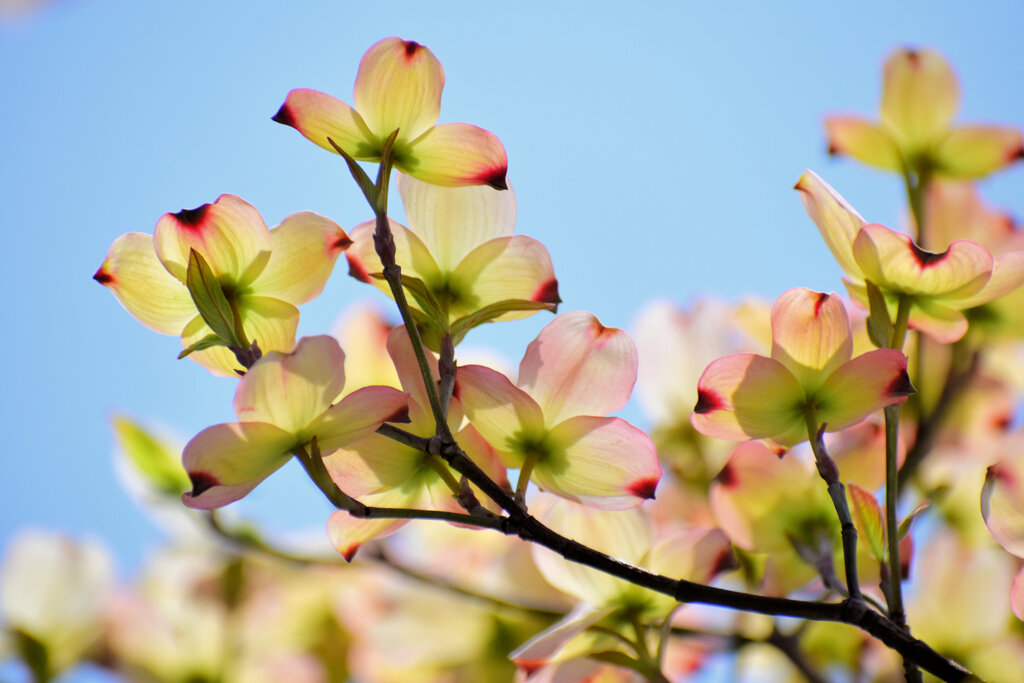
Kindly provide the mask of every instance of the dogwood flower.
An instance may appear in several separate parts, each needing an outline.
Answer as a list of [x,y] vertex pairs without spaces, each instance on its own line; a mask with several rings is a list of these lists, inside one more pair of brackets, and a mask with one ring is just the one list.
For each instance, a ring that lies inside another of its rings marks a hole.
[[397,129],[393,152],[396,168],[425,182],[446,186],[487,185],[497,189],[506,188],[507,155],[500,141],[489,131],[467,123],[436,124],[445,77],[441,64],[429,49],[418,43],[391,37],[377,42],[363,55],[356,78],[353,101],[355,108],[327,94],[312,89],[294,89],[272,119],[296,129],[305,137],[326,150],[336,152],[335,144],[356,160],[380,161],[384,141]]
[[[390,221],[396,247],[396,260],[402,267],[404,275],[422,281],[423,289],[410,289],[410,304],[439,330],[450,331],[456,344],[472,327],[494,320],[511,320],[528,316],[541,309],[554,310],[561,300],[549,253],[542,243],[530,237],[513,234],[516,215],[516,200],[512,189],[502,192],[486,187],[447,188],[434,186],[400,174],[397,183],[410,228]],[[390,288],[382,278],[383,266],[375,250],[373,238],[375,223],[371,221],[357,226],[352,233],[353,244],[347,255],[351,275],[364,282],[373,284],[390,296]]]
[[290,354],[272,352],[264,355],[240,380],[233,404],[241,422],[219,424],[204,429],[185,446],[182,460],[194,488],[181,496],[188,507],[203,509],[220,507],[243,497],[264,479],[287,462],[297,448],[304,447],[315,438],[322,454],[326,454],[366,436],[388,421],[404,418],[408,408],[408,395],[390,387],[367,387],[333,403],[342,392],[345,380],[343,352],[334,338],[326,336],[304,337]]
[[[255,207],[234,195],[224,194],[211,204],[164,215],[158,222],[153,235],[128,233],[116,239],[93,279],[108,287],[128,312],[146,327],[164,334],[180,334],[185,349],[214,333],[199,313],[186,284],[191,251],[195,251],[206,261],[233,309],[248,341],[255,341],[263,352],[292,350],[299,314],[296,306],[317,297],[331,273],[338,255],[352,243],[345,232],[335,223],[310,211],[292,214],[270,231]],[[188,356],[218,375],[235,376],[239,363],[227,348],[220,346],[194,351]]]
[[812,171],[805,171],[796,185],[807,213],[815,223],[838,264],[848,276],[843,280],[851,296],[867,307],[868,299],[865,281],[869,280],[880,288],[894,313],[900,297],[909,297],[912,303],[908,325],[925,332],[944,343],[956,341],[966,332],[969,323],[961,311],[988,303],[1005,295],[1024,284],[1024,252],[1013,252],[994,258],[984,246],[968,240],[954,240],[942,254],[923,250],[908,236],[878,224],[869,224],[836,192]]
[[772,350],[770,358],[750,353],[734,354],[714,361],[705,370],[698,382],[698,400],[691,417],[692,425],[704,435],[730,440],[769,439],[785,449],[807,439],[810,422],[814,429],[826,423],[828,431],[837,431],[861,421],[871,413],[885,406],[904,402],[913,391],[906,373],[907,359],[901,352],[890,349],[877,349],[852,359],[852,341],[849,319],[841,300],[835,295],[795,287],[780,296],[772,309]]
[[939,52],[928,49],[917,50],[904,48],[893,53],[885,63],[879,123],[854,115],[828,116],[825,121],[830,153],[848,155],[864,163],[890,171],[903,172],[907,169],[950,177],[977,178],[999,169],[1024,155],[1024,140],[1019,130],[1010,127],[989,125],[951,126],[960,104],[959,85],[952,67]]
[[539,486],[565,498],[603,508],[627,508],[653,497],[661,472],[654,445],[645,433],[622,419],[602,416],[622,408],[629,398],[637,373],[637,358],[634,343],[622,330],[604,327],[591,313],[577,312],[561,315],[548,325],[528,347],[519,369],[518,385],[512,383],[504,374],[476,364],[459,368],[455,390],[472,425],[496,449],[506,466],[521,469],[520,495],[531,476]]

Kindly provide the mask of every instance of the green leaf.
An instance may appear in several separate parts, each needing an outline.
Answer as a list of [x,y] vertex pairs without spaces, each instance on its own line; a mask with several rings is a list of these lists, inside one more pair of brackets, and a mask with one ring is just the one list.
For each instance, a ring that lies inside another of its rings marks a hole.
[[130,465],[155,492],[175,498],[191,488],[191,483],[181,463],[180,454],[137,423],[125,416],[114,416],[111,421],[118,448]]
[[214,333],[230,347],[243,348],[248,345],[241,343],[236,333],[232,308],[220,285],[216,276],[203,257],[193,249],[190,253],[186,279],[186,283],[191,296],[202,318]]
[[889,348],[892,339],[893,325],[885,297],[879,287],[869,280],[865,280],[869,303],[870,314],[867,320],[867,332],[872,342],[879,348]]
[[926,500],[916,506],[900,523],[898,529],[898,540],[902,540],[908,534],[913,523],[921,513],[922,513],[930,507],[930,501]]
[[181,352],[177,358],[182,359],[194,352],[217,346],[228,346],[228,344],[215,334],[210,334],[192,344]]
[[350,173],[357,183],[366,199],[371,207],[376,207],[377,201],[377,191],[375,185],[355,159],[346,152],[336,143],[329,136],[327,139],[337,152],[347,163]]
[[471,329],[494,320],[505,313],[517,311],[532,311],[547,310],[553,312],[557,311],[557,304],[516,299],[510,299],[491,304],[469,315],[459,319],[452,324],[451,328],[452,342],[457,345]]
[[872,556],[880,562],[885,561],[886,553],[886,547],[884,525],[880,508],[876,499],[870,492],[855,484],[849,483],[847,487],[847,492],[852,503],[853,519],[859,535],[867,541],[869,550]]

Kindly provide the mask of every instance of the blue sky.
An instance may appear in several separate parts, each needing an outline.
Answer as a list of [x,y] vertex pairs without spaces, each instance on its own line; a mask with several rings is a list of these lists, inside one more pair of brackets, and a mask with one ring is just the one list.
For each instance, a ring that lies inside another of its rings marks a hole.
[[[832,111],[876,112],[885,54],[900,45],[935,46],[953,61],[964,85],[961,119],[1024,124],[1024,64],[1018,43],[1024,8],[1021,2],[867,2],[843,13],[837,3],[309,2],[63,0],[0,28],[0,229],[5,240],[3,349],[8,379],[0,400],[4,452],[0,458],[0,549],[20,526],[30,525],[101,537],[113,547],[128,574],[162,538],[122,491],[113,472],[109,414],[120,410],[188,437],[207,425],[232,419],[233,380],[214,378],[189,361],[175,361],[180,342],[143,329],[91,278],[114,238],[127,231],[151,232],[161,214],[213,201],[223,191],[237,194],[256,205],[271,226],[296,210],[316,210],[349,228],[370,217],[340,160],[269,120],[292,87],[313,87],[349,100],[358,62],[371,43],[390,34],[422,42],[436,53],[448,73],[440,120],[472,122],[494,131],[506,145],[519,202],[518,231],[543,240],[552,254],[566,310],[589,309],[609,325],[628,327],[643,303],[657,297],[686,302],[699,293],[777,295],[789,287],[842,288],[833,262],[791,188],[805,167],[816,169],[869,219],[897,226],[903,198],[896,179],[826,155],[821,116]],[[263,484],[244,508],[282,528],[318,528],[328,510],[294,470]],[[300,333],[327,332],[340,311],[356,300],[384,298],[346,276],[342,265],[320,299],[304,307]],[[472,333],[469,343],[497,346],[515,360],[547,319],[538,317]],[[984,183],[985,197],[1022,215],[1024,172],[1020,167]]]

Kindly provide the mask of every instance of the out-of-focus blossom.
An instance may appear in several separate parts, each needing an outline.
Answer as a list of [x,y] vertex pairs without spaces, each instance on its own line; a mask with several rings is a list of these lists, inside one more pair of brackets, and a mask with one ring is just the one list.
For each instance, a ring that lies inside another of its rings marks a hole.
[[67,670],[100,643],[104,612],[114,584],[114,566],[108,551],[96,542],[77,541],[55,533],[25,529],[13,538],[0,565],[0,627],[12,650],[27,659],[35,659],[34,666],[51,675]]
[[825,121],[830,153],[847,155],[869,165],[896,172],[934,173],[946,177],[973,178],[984,176],[1005,166],[1024,155],[1024,139],[1018,129],[1005,126],[987,125],[953,126],[953,120],[960,106],[959,84],[952,66],[935,50],[902,48],[891,55],[885,62],[879,123],[854,115],[828,116]]
[[[403,270],[403,278],[417,278],[423,287],[408,287],[410,304],[433,330],[428,340],[436,348],[441,333],[450,330],[456,344],[470,329],[485,322],[523,318],[543,309],[554,311],[560,301],[557,281],[548,251],[538,240],[522,235],[513,235],[516,215],[516,200],[512,189],[502,192],[486,187],[448,188],[434,186],[400,174],[397,182],[410,228],[390,221],[397,251],[396,260]],[[390,296],[390,288],[382,278],[383,266],[375,250],[373,236],[376,224],[372,221],[357,226],[352,232],[353,246],[346,254],[352,276],[364,282],[373,284]]]
[[837,262],[848,276],[844,281],[851,295],[867,308],[868,298],[865,282],[869,280],[880,288],[894,318],[900,297],[909,297],[912,303],[909,325],[947,343],[958,340],[967,330],[968,322],[962,311],[986,304],[1004,296],[1024,284],[1024,251],[1005,254],[995,258],[983,245],[967,240],[955,240],[942,254],[924,250],[908,236],[878,224],[869,224],[834,190],[811,171],[805,171],[796,185],[807,213],[815,223]]
[[346,678],[343,661],[324,652],[343,653],[347,637],[333,621],[328,605],[332,590],[343,577],[308,566],[300,572],[246,558],[178,550],[166,550],[153,557],[134,586],[120,590],[108,615],[109,646],[119,672],[132,680],[154,680],[179,683],[201,680],[292,681],[299,683],[322,683]]
[[[296,306],[315,298],[326,284],[338,255],[352,243],[345,232],[335,223],[312,212],[291,214],[270,231],[256,209],[239,197],[224,194],[213,203],[163,216],[158,222],[153,235],[128,233],[116,239],[93,279],[109,288],[129,313],[147,327],[163,334],[181,335],[185,349],[214,333],[199,313],[186,284],[190,255],[193,250],[207,262],[249,342],[256,342],[261,351],[292,351],[299,314]],[[221,345],[192,352],[189,356],[216,374],[235,377],[239,364],[233,353]]]
[[[548,666],[564,666],[575,659],[594,652],[619,650],[622,643],[603,632],[589,631],[589,627],[600,624],[624,633],[632,624],[660,626],[679,605],[673,598],[635,585],[588,567],[571,562],[540,546],[534,546],[534,557],[538,567],[550,583],[580,601],[578,606],[561,620],[522,645],[510,657],[529,673]],[[601,510],[563,500],[545,499],[534,505],[544,510],[541,515],[547,525],[561,533],[628,563],[662,574],[703,583],[708,582],[721,572],[734,567],[731,547],[725,535],[717,529],[693,528],[660,539],[646,510],[639,508],[623,511]],[[654,651],[658,643],[646,644]]]
[[524,610],[506,608],[419,581],[404,580],[383,567],[375,567],[373,573],[364,573],[359,581],[339,591],[335,605],[342,621],[354,637],[349,659],[353,680],[381,683],[505,683],[513,679],[514,667],[507,654],[520,642],[545,624],[546,619]]
[[385,422],[403,418],[408,408],[408,395],[389,387],[367,387],[334,403],[344,387],[344,354],[334,338],[326,336],[304,337],[291,355],[274,352],[264,355],[242,378],[235,393],[234,407],[241,422],[220,424],[204,429],[186,445],[182,458],[193,488],[182,496],[183,503],[191,507],[205,509],[220,507],[243,497],[291,458],[296,448],[305,447],[316,437],[321,454],[327,454],[373,432]]
[[[981,508],[983,517],[989,530],[998,543],[1008,552],[1020,558],[1024,558],[1024,457],[1018,451],[1014,456],[997,462],[988,468],[981,496]],[[1014,613],[1019,619],[1024,620],[1024,569],[1013,580],[1010,592],[1010,605]]]
[[1012,558],[993,546],[970,547],[952,533],[939,531],[928,539],[915,562],[914,589],[907,597],[907,617],[915,635],[943,654],[960,662],[983,680],[1005,683],[1018,682],[1024,667],[1024,645],[1007,600],[1007,592],[1020,591],[1021,579],[1013,580],[1015,563]]
[[906,375],[906,358],[900,351],[879,348],[851,360],[852,341],[848,316],[840,299],[834,295],[797,288],[786,291],[776,302],[772,311],[772,358],[747,353],[736,354],[716,360],[706,368],[698,384],[698,399],[691,418],[694,427],[704,435],[731,440],[768,439],[785,448],[807,439],[809,429],[825,424],[829,431],[837,431],[856,423],[885,406],[903,402],[913,390]]
[[396,168],[425,182],[445,186],[488,185],[497,189],[506,188],[507,157],[503,146],[491,132],[467,123],[437,124],[445,78],[442,66],[430,50],[418,43],[391,36],[376,43],[363,55],[356,79],[353,99],[355,108],[327,94],[311,89],[293,89],[273,119],[296,129],[305,137],[326,150],[336,152],[335,144],[356,160],[380,161],[384,142],[391,134],[398,131],[392,151]]
[[581,312],[562,314],[546,327],[528,347],[519,368],[518,386],[500,373],[482,366],[471,365],[458,368],[456,392],[472,425],[500,455],[507,468],[525,468],[525,475],[544,489],[569,499],[604,508],[627,508],[653,497],[661,472],[654,445],[645,433],[622,419],[602,416],[622,408],[628,399],[636,378],[637,357],[634,343],[622,330],[604,327],[592,314]]

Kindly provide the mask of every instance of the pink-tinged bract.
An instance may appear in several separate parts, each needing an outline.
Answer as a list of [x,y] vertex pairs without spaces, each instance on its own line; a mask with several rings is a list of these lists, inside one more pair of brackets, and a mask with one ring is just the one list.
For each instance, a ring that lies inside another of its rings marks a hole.
[[807,439],[808,415],[832,432],[852,425],[884,406],[903,402],[913,389],[906,374],[906,357],[899,351],[878,349],[851,360],[852,348],[849,319],[839,297],[796,287],[781,295],[772,310],[773,345],[771,358],[748,353],[735,354],[711,362],[698,382],[698,399],[690,420],[698,431],[708,436],[733,440],[768,439],[783,447],[788,447]]
[[204,509],[219,507],[242,497],[287,461],[298,447],[305,448],[316,437],[321,453],[325,454],[372,433],[385,421],[402,419],[408,411],[408,395],[388,387],[366,387],[334,403],[344,386],[343,353],[332,336],[305,337],[291,354],[272,352],[262,356],[240,381],[235,398],[235,410],[241,422],[216,425],[203,430],[186,445],[182,458],[194,489],[181,497],[187,506]]
[[661,469],[653,442],[640,430],[620,419],[603,417],[626,403],[636,376],[636,352],[632,342],[623,331],[602,326],[592,314],[579,312],[560,315],[529,346],[520,367],[518,387],[502,374],[482,366],[471,365],[459,368],[456,392],[472,424],[491,445],[508,467],[532,466],[533,482],[564,497],[604,508],[628,508],[654,496]]
[[[318,296],[330,275],[338,256],[351,244],[348,235],[336,223],[311,212],[300,212],[287,217],[270,231],[256,209],[234,195],[222,195],[216,202],[162,216],[152,237],[133,232],[116,239],[94,279],[110,288],[125,308],[146,326],[164,334],[180,334],[186,348],[214,333],[199,314],[185,283],[190,251],[195,250],[216,274],[225,296],[235,304],[247,341],[255,341],[262,352],[292,350],[299,314],[296,306]],[[188,356],[216,374],[235,377],[240,366],[233,352],[224,347],[214,347],[193,352]]]

